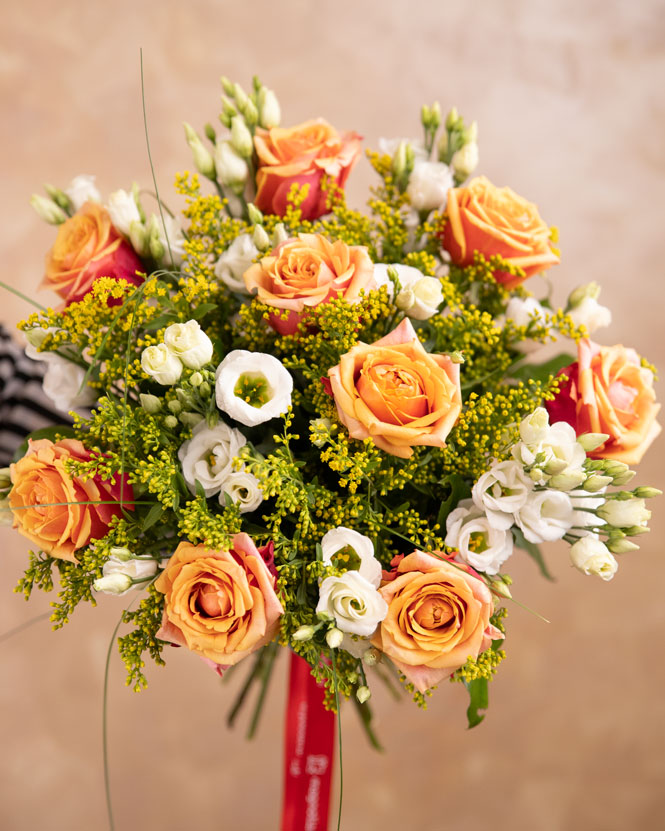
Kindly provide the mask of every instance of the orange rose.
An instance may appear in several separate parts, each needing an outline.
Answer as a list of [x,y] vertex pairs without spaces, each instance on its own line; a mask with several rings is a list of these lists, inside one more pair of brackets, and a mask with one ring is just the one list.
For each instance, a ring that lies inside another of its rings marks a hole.
[[340,134],[323,119],[317,119],[289,128],[274,127],[269,130],[258,129],[253,141],[260,162],[256,177],[257,192],[255,203],[260,210],[280,216],[285,216],[288,194],[293,183],[309,185],[309,192],[300,207],[303,219],[312,220],[326,213],[326,196],[320,187],[324,175],[334,179],[339,187],[343,187],[360,152],[361,136],[351,132]]
[[513,192],[509,187],[497,188],[485,177],[474,178],[466,187],[452,189],[448,192],[447,211],[447,221],[443,231],[443,246],[450,254],[452,262],[460,266],[467,266],[473,263],[474,252],[478,251],[487,259],[496,255],[524,271],[524,276],[520,277],[501,271],[494,272],[494,279],[508,289],[516,287],[529,277],[558,263],[559,258],[552,249],[550,243],[550,230],[540,217],[536,206]]
[[370,438],[384,451],[403,458],[410,458],[414,445],[445,446],[445,439],[456,422],[461,410],[461,395],[458,365],[445,355],[427,353],[421,344],[410,322],[406,317],[395,330],[372,345],[360,343],[340,358],[339,364],[329,370],[330,382],[339,417],[352,437],[358,439]]
[[108,211],[96,203],[86,202],[80,210],[59,226],[55,244],[46,257],[46,273],[41,286],[55,291],[68,303],[79,301],[89,292],[95,279],[102,276],[125,280],[137,286],[142,281],[135,273],[143,270],[143,266],[133,249],[113,227]]
[[620,345],[604,347],[585,339],[578,343],[578,361],[560,371],[569,378],[554,401],[545,402],[551,421],[566,421],[580,434],[588,432],[605,433],[611,437],[606,442],[588,455],[592,457],[613,459],[629,464],[637,464],[662,428],[655,420],[661,406],[655,402],[652,371],[641,366],[637,353]]
[[165,606],[162,627],[156,635],[160,638],[188,648],[219,668],[234,665],[251,653],[270,642],[276,635],[283,609],[275,593],[275,579],[250,537],[243,533],[234,535],[231,551],[210,551],[203,546],[181,542],[155,584],[156,589],[165,594]]
[[[13,486],[9,496],[9,504],[14,516],[14,527],[52,557],[76,562],[75,551],[85,547],[93,539],[100,539],[106,535],[112,518],[121,514],[118,504],[84,504],[91,502],[120,502],[120,485],[118,481],[113,484],[98,477],[84,481],[82,477],[69,475],[65,464],[69,459],[88,460],[91,454],[79,440],[65,439],[54,443],[45,438],[35,441],[30,440],[27,454],[10,468]],[[123,502],[131,503],[134,497],[131,486],[125,481],[123,492]],[[133,504],[124,504],[125,509],[133,510]]]
[[270,323],[281,334],[292,334],[295,330],[305,307],[314,307],[331,298],[342,297],[349,302],[357,301],[362,290],[368,291],[376,288],[373,264],[364,246],[347,246],[342,240],[331,242],[321,235],[303,233],[280,244],[271,254],[249,268],[244,275],[244,281],[249,292],[256,290],[260,300],[268,305],[291,312],[285,320],[277,315],[271,316]]
[[493,611],[492,595],[486,584],[463,569],[433,555],[416,550],[400,561],[390,582],[386,582],[378,591],[389,605],[388,612],[371,641],[374,646],[388,655],[396,666],[419,691],[423,692],[450,675],[470,658],[474,659],[491,645],[492,640],[501,639],[504,635],[489,622]]

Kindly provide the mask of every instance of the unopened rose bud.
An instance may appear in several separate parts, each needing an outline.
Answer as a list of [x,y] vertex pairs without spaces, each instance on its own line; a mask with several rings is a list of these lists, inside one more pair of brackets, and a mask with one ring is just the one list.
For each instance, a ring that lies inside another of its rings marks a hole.
[[365,664],[370,667],[375,665],[380,662],[381,657],[381,653],[377,648],[372,647],[363,654],[362,659]]
[[234,116],[231,122],[231,143],[239,155],[246,159],[251,157],[253,150],[253,141],[251,133],[247,126],[244,119],[240,116]]
[[262,225],[255,225],[252,236],[252,240],[257,249],[262,252],[271,248],[271,242],[267,233]]
[[582,486],[585,491],[592,493],[599,491],[613,483],[613,478],[610,476],[606,476],[595,474],[586,479]]
[[356,697],[358,701],[363,704],[370,699],[371,695],[371,690],[366,686],[360,686],[356,691]]
[[120,573],[114,573],[101,577],[93,582],[93,589],[98,592],[117,595],[122,594],[131,588],[132,584],[132,579],[128,575]]
[[141,406],[148,414],[156,414],[160,410],[162,405],[160,399],[154,395],[141,393],[139,396]]
[[259,122],[262,127],[268,129],[279,126],[281,119],[281,112],[278,100],[274,92],[266,87],[261,87],[258,93],[257,98],[259,117]]
[[30,199],[30,204],[42,220],[50,224],[57,225],[62,223],[67,219],[67,215],[56,203],[49,199],[38,194],[34,194]]
[[331,649],[337,649],[341,644],[343,640],[344,636],[341,630],[335,627],[331,627],[327,632],[325,637],[328,645]]
[[203,144],[199,136],[193,128],[186,121],[183,124],[187,141],[192,153],[195,166],[200,173],[207,178],[215,180],[215,167],[214,160],[211,154]]
[[608,540],[607,545],[608,549],[614,554],[621,554],[640,549],[638,545],[625,538],[618,539],[612,539]]
[[596,449],[606,442],[609,438],[609,434],[599,433],[586,433],[577,437],[577,441],[587,453]]
[[654,487],[646,486],[641,486],[636,488],[633,492],[636,497],[644,499],[656,497],[662,495],[662,491]]
[[168,429],[174,429],[178,424],[178,420],[174,415],[169,415],[164,418],[164,426]]
[[247,205],[248,212],[248,216],[249,220],[252,225],[261,225],[263,222],[263,214],[252,202]]
[[303,625],[297,630],[293,633],[292,638],[295,641],[299,642],[303,642],[311,640],[314,635],[315,631],[314,627],[310,625]]
[[110,555],[115,558],[122,561],[127,561],[133,558],[133,554],[128,548],[124,547],[112,547],[109,551]]

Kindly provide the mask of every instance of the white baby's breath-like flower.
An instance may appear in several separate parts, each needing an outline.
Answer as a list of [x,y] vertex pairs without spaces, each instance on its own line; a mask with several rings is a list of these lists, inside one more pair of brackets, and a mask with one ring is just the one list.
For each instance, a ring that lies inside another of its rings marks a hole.
[[186,366],[192,369],[200,369],[211,360],[213,352],[213,346],[210,339],[201,328],[199,323],[194,320],[190,320],[185,323],[175,323],[166,328],[164,335],[164,342],[170,352],[174,355]]
[[141,358],[141,364],[143,371],[151,377],[158,383],[165,386],[171,386],[180,378],[183,366],[179,358],[172,353],[164,343],[159,345],[151,346],[143,350]]
[[477,508],[486,513],[491,524],[500,529],[505,530],[511,527],[514,523],[514,513],[522,508],[526,503],[533,488],[533,482],[524,473],[522,465],[514,459],[493,464],[491,468],[478,479],[472,490],[472,499]]
[[101,202],[101,196],[95,185],[95,176],[82,174],[75,177],[64,191],[71,201],[75,211],[78,211],[87,201],[96,202]]
[[585,575],[596,575],[607,581],[612,579],[618,568],[617,561],[604,543],[594,535],[585,535],[570,547],[570,556],[572,564]]
[[385,617],[389,606],[373,585],[356,571],[348,571],[338,577],[332,576],[325,578],[319,587],[319,601],[316,608],[316,613],[325,612],[334,618],[336,626],[343,632],[369,638],[374,632],[377,626]]
[[437,209],[443,210],[446,205],[448,191],[455,186],[452,172],[448,166],[442,162],[422,161],[416,161],[406,191],[413,207],[419,211],[429,211]]
[[220,504],[225,505],[225,495],[226,493],[239,508],[240,513],[248,513],[256,510],[263,501],[264,497],[257,478],[246,470],[242,469],[231,473],[227,476],[223,483],[219,499]]
[[191,492],[196,493],[196,481],[200,483],[207,497],[221,492],[227,480],[233,473],[232,462],[246,442],[244,435],[239,431],[221,422],[211,429],[203,420],[194,428],[191,439],[182,444],[178,452],[184,478]]
[[250,234],[244,233],[235,238],[231,244],[221,255],[214,266],[214,272],[217,278],[223,282],[233,291],[245,294],[249,294],[243,279],[243,274],[250,266],[259,252]]
[[568,494],[555,490],[549,489],[531,492],[525,505],[515,513],[515,520],[528,542],[539,543],[561,539],[573,525],[575,520],[575,513],[573,504]]
[[329,564],[335,560],[339,560],[339,565],[350,569],[354,569],[372,585],[377,589],[381,580],[382,568],[380,562],[374,557],[374,547],[372,542],[369,538],[350,528],[340,526],[327,532],[321,540],[322,559],[325,564]]
[[478,509],[470,499],[460,501],[457,508],[448,515],[446,522],[447,534],[445,540],[445,545],[457,550],[458,554],[456,559],[467,564],[480,571],[490,574],[497,574],[501,565],[509,558],[513,551],[513,537],[509,530],[496,527],[484,512]]
[[292,377],[279,360],[272,355],[241,350],[234,350],[227,355],[216,370],[216,398],[217,406],[233,418],[246,426],[255,426],[283,414],[290,407],[293,384]]

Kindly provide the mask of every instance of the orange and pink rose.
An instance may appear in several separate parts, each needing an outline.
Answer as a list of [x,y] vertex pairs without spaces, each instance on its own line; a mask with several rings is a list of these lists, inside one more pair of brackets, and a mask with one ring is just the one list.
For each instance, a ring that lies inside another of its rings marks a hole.
[[395,330],[371,345],[360,343],[341,357],[339,364],[329,370],[330,385],[340,419],[353,439],[370,439],[382,450],[403,458],[410,458],[416,445],[444,447],[446,438],[456,422],[461,410],[461,396],[459,368],[447,355],[428,353],[421,344],[410,321],[406,317]]
[[[88,461],[92,455],[79,440],[64,439],[54,443],[47,439],[29,440],[29,449],[25,456],[10,467],[12,486],[9,496],[9,506],[14,516],[14,527],[46,553],[56,558],[76,562],[75,552],[89,544],[92,539],[100,539],[106,535],[112,518],[121,514],[119,502],[121,495],[120,476],[113,482],[96,477],[88,479],[70,474],[66,466],[69,461]],[[130,484],[125,480],[122,495],[124,509],[133,510],[133,492]]]
[[656,402],[651,370],[641,366],[639,357],[636,352],[621,345],[601,346],[583,338],[578,345],[578,361],[560,371],[568,378],[554,401],[544,402],[552,422],[565,421],[572,425],[578,435],[588,432],[608,434],[610,439],[588,455],[592,457],[612,459],[629,464],[637,464],[661,430],[656,418],[661,406]]
[[155,583],[155,588],[166,596],[162,627],[156,635],[161,639],[186,647],[210,663],[219,671],[238,662],[248,655],[269,643],[277,633],[283,609],[275,591],[276,578],[248,534],[241,533],[234,536],[229,550],[211,551],[203,546],[181,542]]
[[79,301],[91,290],[94,280],[100,277],[109,277],[117,280],[122,279],[137,286],[143,281],[136,272],[142,272],[144,267],[131,246],[115,229],[106,210],[95,202],[86,202],[81,209],[59,226],[55,244],[46,256],[46,268],[42,286],[56,291],[68,304]]
[[270,323],[280,334],[292,334],[296,329],[303,312],[333,298],[340,297],[351,303],[359,299],[361,291],[368,292],[376,287],[373,264],[365,246],[350,246],[340,240],[332,242],[320,234],[301,234],[296,237],[285,240],[269,255],[250,267],[244,274],[245,284],[249,292],[255,292],[262,302],[277,309],[287,311],[288,315],[276,314],[271,316]]
[[254,138],[254,143],[259,162],[256,178],[257,192],[254,204],[263,212],[284,216],[291,186],[295,183],[309,186],[307,195],[300,207],[303,220],[312,220],[326,213],[326,196],[321,186],[323,177],[327,176],[343,188],[350,172],[360,153],[361,136],[353,132],[339,133],[323,119],[315,119],[290,128],[275,127],[268,130],[258,129]]
[[504,271],[495,271],[494,279],[508,289],[512,289],[534,274],[542,271],[559,262],[559,257],[551,247],[550,230],[540,216],[537,207],[507,187],[498,188],[484,177],[476,177],[467,186],[449,190],[447,202],[447,220],[443,232],[443,246],[449,253],[453,263],[464,267],[472,264],[476,250],[487,259],[496,256],[523,270],[525,276],[516,276]]

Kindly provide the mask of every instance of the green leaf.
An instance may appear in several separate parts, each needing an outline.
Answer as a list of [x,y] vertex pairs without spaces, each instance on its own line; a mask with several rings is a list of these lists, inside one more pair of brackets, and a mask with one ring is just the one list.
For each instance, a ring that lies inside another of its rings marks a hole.
[[358,713],[362,725],[368,740],[374,749],[383,753],[384,748],[380,743],[372,727],[372,712],[367,702],[361,704],[354,694],[352,699]]
[[18,461],[27,453],[29,440],[48,439],[55,442],[58,438],[72,438],[76,435],[73,427],[66,425],[60,426],[51,426],[34,431],[28,434],[23,442],[15,452],[13,458],[14,463]]
[[526,364],[517,368],[510,373],[510,376],[516,380],[525,382],[531,379],[542,382],[546,382],[550,376],[556,375],[558,371],[568,366],[576,361],[575,357],[565,353],[561,353],[543,364]]
[[458,504],[461,500],[470,496],[471,492],[469,485],[462,476],[456,473],[452,473],[442,478],[439,482],[440,485],[450,488],[450,494],[446,500],[441,503],[437,518],[437,522],[441,527],[445,527],[445,522],[448,515]]
[[218,308],[217,304],[209,303],[205,304],[201,304],[192,310],[192,315],[193,319],[197,321],[201,319],[209,312],[214,310]]
[[164,506],[160,503],[155,503],[150,509],[143,522],[142,529],[144,532],[156,524],[164,512]]
[[534,561],[538,566],[543,576],[554,583],[555,579],[549,571],[545,562],[543,555],[538,546],[526,540],[521,530],[516,525],[512,529],[515,545],[526,552]]
[[489,705],[488,682],[487,678],[480,678],[467,682],[463,682],[469,693],[470,702],[466,712],[469,730],[482,722],[485,717],[485,713],[481,714],[478,710],[487,710]]

